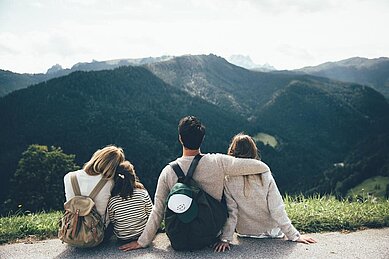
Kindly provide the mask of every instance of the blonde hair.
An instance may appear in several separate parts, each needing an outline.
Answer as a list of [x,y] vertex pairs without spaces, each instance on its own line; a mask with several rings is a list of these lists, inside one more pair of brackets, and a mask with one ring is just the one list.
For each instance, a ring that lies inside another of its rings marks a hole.
[[122,148],[110,145],[96,151],[93,155],[91,159],[86,163],[85,163],[83,168],[85,172],[89,175],[95,175],[102,174],[104,178],[109,179],[113,178],[114,174],[116,170],[117,166],[125,160],[125,156]]
[[[258,149],[253,138],[248,135],[241,133],[239,133],[232,138],[231,143],[228,149],[227,154],[235,157],[244,158],[248,158],[260,160],[260,157]],[[261,184],[263,187],[262,175],[260,174],[256,174],[258,175],[247,175],[243,176],[244,178],[244,194],[247,198],[247,191],[249,190],[250,186],[249,179],[253,177],[254,177],[258,179],[259,178]]]

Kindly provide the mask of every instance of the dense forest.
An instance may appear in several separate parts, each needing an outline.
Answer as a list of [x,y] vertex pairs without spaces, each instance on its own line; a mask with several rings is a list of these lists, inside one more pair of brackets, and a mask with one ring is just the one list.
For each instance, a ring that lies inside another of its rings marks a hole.
[[[22,192],[23,186],[20,182],[22,169],[20,163],[27,150],[43,146],[57,154],[59,147],[65,156],[73,155],[74,165],[69,161],[65,163],[80,168],[97,149],[109,144],[114,144],[123,147],[127,158],[135,165],[137,173],[152,195],[161,169],[169,162],[181,154],[177,133],[177,120],[186,115],[197,115],[206,126],[207,132],[202,152],[226,152],[231,137],[242,130],[249,134],[265,133],[274,137],[279,144],[273,147],[258,141],[262,159],[269,164],[281,191],[291,193],[336,192],[343,193],[371,176],[388,174],[389,163],[388,154],[389,104],[383,96],[371,88],[355,84],[340,82],[318,77],[288,73],[266,73],[250,71],[233,65],[214,55],[203,56],[185,56],[140,66],[127,66],[109,70],[84,72],[78,71],[65,76],[52,79],[11,93],[0,99],[0,172],[4,180],[0,184],[0,201],[7,201],[2,210],[15,209],[17,201],[9,202],[13,193]],[[62,187],[62,177],[66,172],[55,174],[56,186]],[[45,210],[56,206],[42,205]],[[26,185],[36,185],[27,181]],[[38,209],[38,206],[25,209]],[[344,163],[342,168],[336,165]]]

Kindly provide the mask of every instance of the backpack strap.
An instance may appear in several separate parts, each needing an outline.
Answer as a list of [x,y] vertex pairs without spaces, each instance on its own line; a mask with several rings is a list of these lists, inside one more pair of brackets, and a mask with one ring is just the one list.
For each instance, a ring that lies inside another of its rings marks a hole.
[[176,174],[178,178],[178,182],[181,182],[185,180],[185,175],[181,168],[176,161],[170,163],[169,164],[172,168]]
[[94,188],[89,195],[89,196],[93,201],[97,195],[105,185],[106,184],[108,180],[104,178],[101,178],[100,180]]
[[188,183],[190,179],[192,179],[193,174],[197,166],[199,161],[202,157],[202,155],[198,154],[197,154],[191,163],[186,176],[185,175],[181,168],[176,161],[168,164],[172,167],[178,178],[178,182],[181,182]]
[[81,195],[80,188],[78,182],[77,177],[75,173],[74,173],[70,175],[71,182],[73,190],[75,196],[79,196]]
[[202,155],[201,154],[197,154],[192,161],[187,173],[187,175],[185,179],[185,182],[187,182],[191,179],[192,179],[194,172],[198,164],[198,163],[202,157]]

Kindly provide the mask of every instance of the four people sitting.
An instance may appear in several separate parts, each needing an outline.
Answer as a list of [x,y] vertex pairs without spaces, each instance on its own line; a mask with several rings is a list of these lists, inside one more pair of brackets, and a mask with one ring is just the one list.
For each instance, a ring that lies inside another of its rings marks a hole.
[[[301,236],[291,223],[285,211],[282,199],[268,166],[259,159],[257,148],[251,137],[239,133],[233,139],[228,151],[228,155],[218,154],[203,154],[197,165],[193,179],[201,189],[218,201],[222,201],[224,192],[226,198],[229,216],[225,225],[213,242],[207,245],[214,245],[216,251],[220,252],[230,248],[233,232],[237,231],[238,235],[253,237],[267,237],[278,238],[286,236],[289,240],[305,243],[315,243],[312,238]],[[113,231],[121,243],[120,250],[127,251],[147,247],[153,240],[162,222],[167,204],[166,203],[169,193],[177,182],[178,178],[171,166],[167,165],[162,171],[158,180],[153,206],[147,192],[136,176],[134,168],[130,162],[126,161],[122,149],[111,145],[96,152],[83,169],[76,172],[82,194],[87,194],[103,176],[110,180],[96,198],[96,208],[113,227]],[[182,156],[175,160],[184,173],[187,172],[196,155],[201,154],[200,148],[205,136],[205,128],[195,116],[188,116],[181,119],[178,126],[178,135],[182,148]],[[64,176],[66,200],[74,196],[70,187],[69,176],[72,172]]]

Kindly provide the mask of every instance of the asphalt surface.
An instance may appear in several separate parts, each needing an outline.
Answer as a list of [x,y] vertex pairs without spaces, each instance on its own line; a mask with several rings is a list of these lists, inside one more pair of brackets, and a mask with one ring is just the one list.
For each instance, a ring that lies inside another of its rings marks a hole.
[[342,233],[336,232],[317,234],[308,234],[319,242],[315,244],[307,245],[283,240],[235,238],[234,245],[231,250],[224,253],[216,253],[210,248],[206,248],[202,250],[193,252],[177,252],[172,249],[168,239],[165,234],[158,234],[152,245],[148,248],[127,252],[118,251],[118,244],[114,241],[92,249],[78,249],[70,247],[56,239],[35,242],[31,244],[23,243],[9,244],[0,246],[0,258],[101,258],[184,258],[188,259],[203,258],[308,258],[372,258],[376,259],[381,258],[389,259],[389,228],[371,229],[348,233]]

